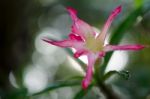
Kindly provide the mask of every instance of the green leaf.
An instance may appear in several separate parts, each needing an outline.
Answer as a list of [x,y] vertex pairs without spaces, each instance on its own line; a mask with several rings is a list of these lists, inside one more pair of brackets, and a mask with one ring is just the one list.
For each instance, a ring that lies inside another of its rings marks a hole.
[[[143,6],[139,7],[140,8],[136,9],[128,15],[128,16],[116,29],[111,35],[110,38],[110,44],[115,44],[115,45],[119,44],[119,43],[123,37],[124,36],[124,32],[125,32],[131,29],[135,23],[138,16],[143,15],[144,14],[142,10],[143,10],[142,7]],[[101,75],[103,75],[105,71],[107,65],[113,53],[114,52],[110,52],[106,54],[104,63],[101,68]]]
[[83,76],[74,76],[72,77],[66,78],[65,81],[76,80],[81,80],[85,77]]
[[30,96],[38,95],[46,92],[51,91],[58,88],[71,86],[75,86],[80,85],[81,81],[60,81],[62,82],[57,82],[49,84],[49,86],[48,86],[43,90],[39,92],[33,94]]
[[104,75],[102,81],[103,79],[103,83],[105,81],[112,76],[112,75],[117,74],[127,80],[129,79],[130,75],[129,71],[119,71],[121,72],[114,70],[112,71],[110,71]]
[[75,96],[73,99],[82,99],[88,92],[93,86],[94,85],[90,85],[86,90],[81,89]]

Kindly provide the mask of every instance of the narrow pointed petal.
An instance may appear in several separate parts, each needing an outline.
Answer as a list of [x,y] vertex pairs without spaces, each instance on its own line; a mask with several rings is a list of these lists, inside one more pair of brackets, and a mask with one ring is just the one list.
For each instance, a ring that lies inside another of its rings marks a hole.
[[104,47],[104,51],[109,52],[107,51],[120,50],[131,50],[135,51],[137,50],[141,50],[146,47],[143,45],[137,44],[135,45],[117,45],[119,46],[113,45],[107,45]]
[[114,9],[109,17],[106,22],[101,32],[98,36],[97,39],[98,39],[102,42],[104,42],[107,32],[112,22],[115,18],[121,11],[122,8],[123,7],[119,6],[118,7]]
[[73,21],[72,29],[72,33],[74,33],[80,36],[81,38],[86,39],[88,35],[89,36],[95,36],[95,34],[96,34],[91,26],[87,23],[77,17],[77,11],[74,9],[70,7],[67,8],[67,9]]
[[86,77],[82,82],[82,87],[85,91],[91,82],[93,73],[92,68],[91,66],[88,66],[87,71]]
[[83,89],[87,89],[87,88],[91,82],[92,80],[93,71],[93,67],[95,63],[97,56],[96,58],[94,54],[89,54],[88,57],[88,66],[86,71],[86,75],[82,82],[82,87]]
[[67,7],[67,9],[71,17],[74,22],[78,20],[78,17],[75,15],[77,15],[77,11],[73,8],[71,7]]
[[67,40],[59,41],[55,41],[45,38],[46,39],[41,39],[44,41],[53,45],[55,45],[61,47],[72,47],[73,43],[71,40]]

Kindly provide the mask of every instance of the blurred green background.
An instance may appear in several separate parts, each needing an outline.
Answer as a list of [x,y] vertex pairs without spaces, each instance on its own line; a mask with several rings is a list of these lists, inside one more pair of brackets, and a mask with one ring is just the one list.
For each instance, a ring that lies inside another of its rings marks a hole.
[[[70,6],[77,9],[79,17],[100,31],[112,10],[119,5],[122,5],[123,9],[121,13],[114,21],[109,31],[108,36],[107,42],[110,42],[112,44],[137,44],[150,45],[150,0],[1,0],[0,3],[0,71],[0,99],[72,99],[81,88],[80,83],[75,84],[70,82],[71,87],[66,84],[67,87],[65,87],[54,90],[48,89],[50,90],[46,92],[35,96],[31,96],[31,94],[38,92],[44,89],[48,86],[57,86],[56,82],[60,82],[70,78],[74,76],[83,76],[84,73],[79,63],[72,57],[73,55],[68,53],[67,50],[53,46],[42,41],[41,38],[48,37],[59,40],[64,39],[70,31],[72,22],[65,8],[65,7]],[[109,62],[105,72],[112,70],[126,70],[130,72],[130,78],[127,80],[122,79],[121,77],[115,76],[111,77],[107,82],[108,84],[112,85],[113,89],[124,99],[150,99],[150,49],[147,48],[141,51],[130,51],[126,52],[122,51],[116,51]],[[93,89],[87,92],[83,99],[104,99],[104,96],[99,92],[97,88],[91,88]],[[84,56],[82,59],[86,63]]]

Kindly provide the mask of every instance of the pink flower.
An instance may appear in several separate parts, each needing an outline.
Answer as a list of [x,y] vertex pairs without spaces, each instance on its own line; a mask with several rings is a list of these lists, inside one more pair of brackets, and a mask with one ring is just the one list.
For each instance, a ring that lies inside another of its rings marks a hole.
[[91,26],[82,20],[77,17],[77,11],[69,6],[67,9],[73,21],[72,30],[67,39],[66,39],[62,41],[57,41],[51,40],[47,38],[45,38],[42,40],[53,45],[55,45],[61,47],[68,47],[76,49],[76,52],[74,53],[74,57],[77,58],[83,55],[86,55],[88,60],[88,63],[85,77],[82,82],[82,85],[83,89],[86,89],[89,85],[91,83],[93,72],[93,67],[95,63],[95,62],[98,58],[102,59],[100,58],[104,57],[106,52],[117,50],[140,50],[144,48],[145,46],[137,44],[138,45],[104,45],[104,41],[108,30],[111,24],[114,19],[121,11],[122,7],[120,6],[119,6],[113,10],[106,22],[101,32],[96,36],[97,33],[95,32]]

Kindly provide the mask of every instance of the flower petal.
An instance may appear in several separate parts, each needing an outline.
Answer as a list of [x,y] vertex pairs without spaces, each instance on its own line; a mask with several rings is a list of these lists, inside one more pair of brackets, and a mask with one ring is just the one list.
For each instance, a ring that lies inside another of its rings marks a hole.
[[73,8],[71,7],[67,7],[68,12],[69,12],[71,17],[74,22],[78,20],[78,17],[75,15],[77,15],[77,11]]
[[86,39],[87,37],[92,36],[92,37],[96,35],[94,34],[96,34],[91,26],[87,23],[79,19],[76,15],[77,15],[77,11],[74,9],[70,7],[68,7],[67,10],[68,10],[73,21],[72,29],[72,33],[74,33],[80,36],[81,38]]
[[68,39],[60,41],[55,41],[47,38],[43,38],[45,39],[41,39],[44,41],[53,45],[54,45],[65,48],[66,47],[71,47],[77,49],[75,50],[85,49],[84,46],[84,42],[74,40],[70,39]]
[[146,47],[143,45],[137,44],[135,45],[117,45],[119,46],[115,45],[107,45],[104,47],[104,51],[109,52],[107,51],[120,50],[135,50],[133,51],[137,50],[141,50]]
[[72,47],[73,43],[71,40],[67,40],[59,41],[55,41],[45,38],[46,39],[41,39],[44,41],[53,45],[55,45],[61,47]]
[[82,88],[85,89],[88,87],[91,82],[93,73],[93,69],[92,71],[94,65],[97,58],[98,57],[94,55],[96,54],[91,54],[91,52],[88,56],[88,66],[86,71],[86,75],[82,82]]
[[119,6],[118,7],[114,9],[109,17],[106,22],[101,32],[97,37],[97,39],[98,39],[102,42],[104,42],[106,35],[107,32],[111,24],[114,19],[121,11],[122,7],[120,6]]

